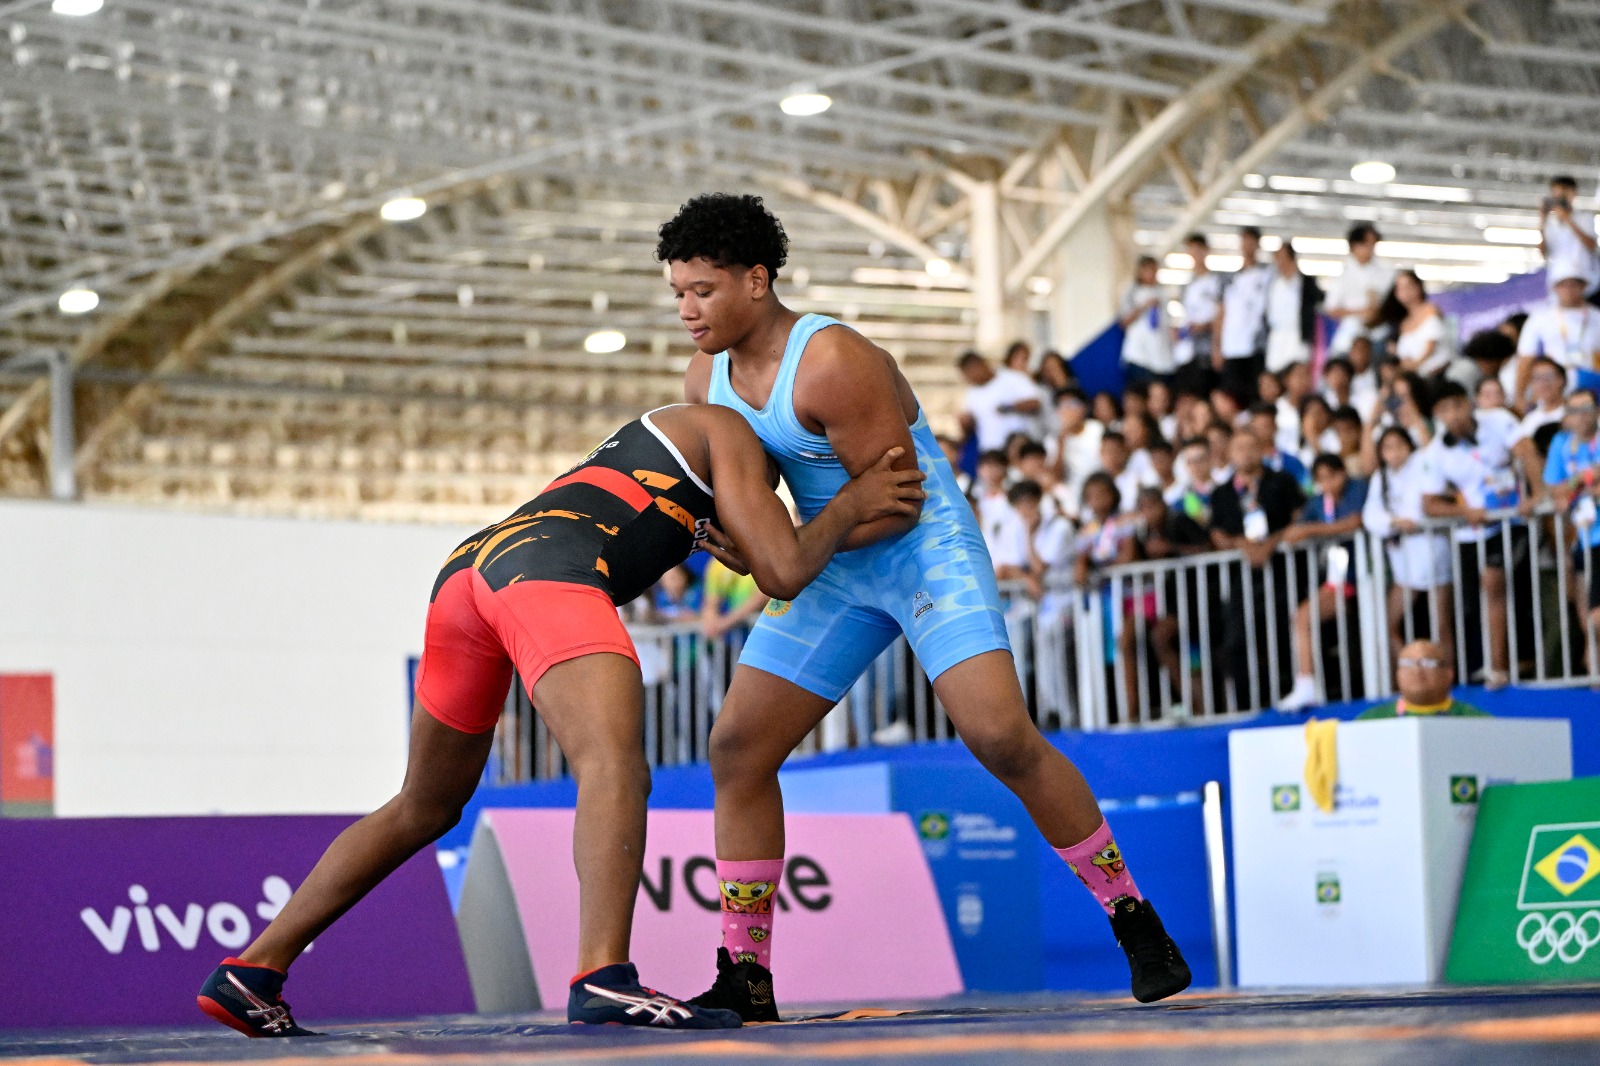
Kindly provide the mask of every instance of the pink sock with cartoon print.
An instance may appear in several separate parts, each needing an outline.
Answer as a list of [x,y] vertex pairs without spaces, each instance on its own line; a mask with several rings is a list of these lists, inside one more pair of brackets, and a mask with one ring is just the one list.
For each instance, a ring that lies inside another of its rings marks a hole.
[[782,858],[743,861],[717,860],[716,867],[721,905],[722,941],[735,962],[757,962],[770,969],[774,898],[781,878],[784,862]]
[[1143,899],[1126,865],[1107,823],[1103,820],[1098,829],[1082,842],[1065,848],[1053,848],[1106,911],[1109,916],[1113,911],[1115,902],[1124,897]]

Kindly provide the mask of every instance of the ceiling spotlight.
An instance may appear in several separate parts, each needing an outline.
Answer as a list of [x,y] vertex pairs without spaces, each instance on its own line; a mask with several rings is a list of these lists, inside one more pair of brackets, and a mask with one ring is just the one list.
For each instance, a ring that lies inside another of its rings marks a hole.
[[73,288],[62,293],[58,299],[58,308],[61,313],[71,315],[83,314],[93,310],[99,305],[99,295],[92,290],[84,288]]
[[820,114],[828,110],[832,104],[832,100],[829,96],[816,92],[809,91],[793,93],[780,101],[779,106],[785,114],[796,117],[806,117]]
[[926,261],[925,270],[930,277],[937,278],[948,277],[952,272],[952,265],[948,260],[941,258],[936,258]]
[[1483,229],[1483,237],[1488,243],[1529,246],[1537,246],[1543,239],[1542,231],[1536,229],[1498,226],[1488,226]]
[[1393,181],[1396,175],[1396,169],[1390,164],[1380,161],[1366,161],[1355,164],[1351,169],[1351,179],[1359,184],[1374,185],[1381,185]]
[[85,16],[93,14],[101,10],[103,6],[103,0],[53,0],[51,7],[52,11],[57,14],[71,16]]
[[380,215],[385,221],[400,222],[413,220],[423,215],[427,210],[427,202],[421,198],[405,196],[389,200],[381,206]]
[[584,342],[584,350],[591,354],[605,354],[617,352],[627,344],[625,335],[619,331],[613,330],[600,330],[588,335]]

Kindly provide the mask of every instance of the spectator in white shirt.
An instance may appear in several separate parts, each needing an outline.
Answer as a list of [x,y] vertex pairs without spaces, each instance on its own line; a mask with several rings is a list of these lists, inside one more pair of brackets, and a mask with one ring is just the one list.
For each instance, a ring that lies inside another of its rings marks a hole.
[[1299,443],[1294,453],[1305,470],[1309,470],[1317,455],[1326,452],[1338,453],[1339,438],[1332,428],[1332,410],[1320,395],[1313,394],[1302,400],[1301,409]]
[[1293,364],[1309,361],[1314,336],[1317,308],[1321,302],[1322,294],[1317,282],[1300,271],[1296,253],[1287,238],[1274,254],[1274,273],[1269,284],[1266,307],[1267,331],[1265,369],[1271,373],[1280,373]]
[[1036,599],[1041,597],[1043,579],[1070,576],[1071,550],[1074,533],[1072,523],[1062,515],[1050,513],[1047,493],[1035,482],[1026,479],[1013,486],[1009,493],[1009,499],[1027,537],[1028,569],[1033,578],[1031,585]]
[[1371,337],[1359,336],[1353,340],[1346,355],[1353,369],[1351,385],[1351,403],[1367,422],[1376,415],[1380,386],[1377,370],[1373,365],[1374,346]]
[[1030,344],[1019,340],[1013,342],[1008,348],[1002,360],[1002,365],[1009,369],[1032,376],[1032,356]]
[[1180,477],[1176,467],[1176,457],[1174,445],[1167,438],[1161,438],[1152,442],[1147,450],[1156,485],[1160,490],[1164,499],[1170,503],[1181,496],[1186,486]]
[[1331,355],[1346,355],[1355,339],[1366,335],[1394,281],[1394,271],[1376,258],[1375,252],[1381,236],[1371,223],[1359,223],[1351,228],[1347,236],[1349,255],[1344,261],[1342,273],[1329,285],[1324,312],[1339,324],[1328,347]]
[[1091,402],[1091,414],[1108,430],[1120,431],[1124,414],[1122,401],[1112,393],[1103,391],[1095,394]]
[[1060,353],[1054,350],[1047,350],[1041,355],[1037,369],[1033,375],[1044,407],[1040,417],[1041,432],[1036,435],[1036,439],[1049,440],[1060,431],[1060,427],[1055,408],[1055,398],[1059,391],[1073,384],[1074,380],[1070,367]]
[[1006,497],[1006,486],[1008,466],[1004,453],[999,451],[989,451],[979,455],[972,495],[974,508],[992,555],[995,547],[992,538],[997,535],[1002,519],[1010,510]]
[[964,398],[961,420],[964,431],[976,435],[979,449],[985,451],[1002,449],[1012,433],[1031,434],[1035,428],[1035,421],[1043,407],[1036,384],[1027,375],[1006,367],[996,370],[978,352],[968,351],[958,360],[958,367],[969,388]]
[[1267,292],[1273,270],[1269,264],[1259,262],[1261,232],[1257,227],[1247,226],[1239,230],[1243,267],[1224,284],[1221,309],[1216,319],[1216,343],[1212,367],[1221,375],[1217,387],[1232,397],[1240,410],[1255,400],[1255,381],[1264,363]]
[[1034,372],[1032,349],[1026,341],[1016,340],[1010,345],[1001,361],[1002,367],[1024,375],[1034,382],[1036,395],[1040,402],[1040,408],[1031,418],[1032,426],[1027,432],[1030,437],[1043,440],[1052,430],[1054,421],[1052,407],[1053,391],[1040,382]]
[[1055,477],[1048,461],[1048,453],[1046,447],[1038,442],[1029,440],[1018,449],[1014,470],[1018,477],[1017,483],[1024,481],[1032,481],[1038,484],[1041,490],[1041,505],[1046,516],[1058,514],[1069,515],[1075,510],[1075,505],[1065,489]]
[[1034,375],[1035,381],[1053,397],[1060,390],[1073,384],[1074,379],[1070,366],[1061,353],[1053,349],[1048,349],[1041,355],[1038,367]]
[[1175,368],[1171,325],[1166,306],[1166,297],[1157,281],[1158,262],[1152,257],[1143,255],[1137,262],[1135,280],[1122,299],[1118,310],[1119,322],[1125,333],[1122,351],[1124,375],[1129,382],[1148,382],[1154,379],[1170,380]]
[[1150,470],[1149,447],[1162,437],[1155,417],[1146,411],[1135,417],[1131,416],[1125,417],[1122,434],[1130,452],[1129,465],[1138,468],[1143,476]]
[[1155,419],[1159,435],[1171,441],[1177,439],[1178,431],[1178,419],[1172,407],[1173,395],[1171,387],[1160,381],[1151,382],[1147,407],[1148,413]]
[[1540,356],[1531,359],[1528,394],[1532,402],[1518,424],[1513,452],[1521,465],[1528,483],[1530,500],[1536,504],[1546,494],[1542,476],[1545,460],[1538,454],[1533,438],[1541,427],[1563,422],[1566,414],[1565,397],[1567,389],[1567,372],[1550,357]]
[[1600,310],[1585,301],[1585,279],[1575,276],[1556,280],[1552,303],[1536,310],[1530,315],[1520,334],[1514,394],[1518,398],[1525,396],[1534,358],[1542,355],[1559,364],[1566,374],[1566,392],[1579,387],[1579,372],[1592,373],[1600,369]]
[[1475,406],[1480,410],[1503,410],[1507,408],[1505,391],[1499,378],[1495,376],[1484,376],[1479,382],[1474,394]]
[[[1111,477],[1119,492],[1119,504],[1123,510],[1132,510],[1139,488],[1155,484],[1154,470],[1149,465],[1148,456],[1144,456],[1144,462],[1137,467],[1130,462],[1131,453],[1128,444],[1121,433],[1109,432],[1103,436],[1101,446],[1101,470]],[[1083,506],[1088,506],[1088,501],[1084,499]]]
[[1382,466],[1371,482],[1363,510],[1363,524],[1370,533],[1384,541],[1393,584],[1389,594],[1390,642],[1392,656],[1398,657],[1400,648],[1412,639],[1425,637],[1439,641],[1446,649],[1445,659],[1454,659],[1450,547],[1444,533],[1424,532],[1424,493],[1428,482],[1426,449],[1418,450],[1409,434],[1398,425],[1385,429],[1377,445]]
[[1385,303],[1381,318],[1395,328],[1394,353],[1402,372],[1414,372],[1426,377],[1435,376],[1447,366],[1451,357],[1451,349],[1446,336],[1444,319],[1437,306],[1429,300],[1426,287],[1413,270],[1397,271],[1394,287]]
[[1500,400],[1489,406],[1508,406],[1511,391],[1515,385],[1515,372],[1514,359],[1516,344],[1498,329],[1479,331],[1467,340],[1462,348],[1463,361],[1470,361],[1476,369],[1477,383],[1472,388],[1475,393],[1485,380],[1495,379],[1501,388]]
[[1336,410],[1345,406],[1353,406],[1350,388],[1354,375],[1353,365],[1344,357],[1331,358],[1324,364],[1322,376],[1323,386],[1321,394],[1330,407]]
[[1179,394],[1200,398],[1208,398],[1217,380],[1213,360],[1216,339],[1214,326],[1219,313],[1224,277],[1209,270],[1207,263],[1210,243],[1203,234],[1195,233],[1186,238],[1185,247],[1193,262],[1193,276],[1182,292],[1184,319],[1174,351],[1175,372],[1174,387]]
[[[1277,450],[1284,452],[1298,452],[1302,443],[1303,408],[1307,399],[1315,393],[1309,365],[1305,363],[1296,363],[1285,369],[1279,377],[1282,392],[1275,402],[1277,428],[1275,443]],[[1314,458],[1316,441],[1312,441]]]
[[1596,231],[1593,216],[1576,212],[1575,205],[1578,190],[1575,178],[1563,175],[1552,179],[1548,195],[1541,204],[1540,218],[1541,236],[1540,249],[1546,261],[1547,279],[1553,290],[1556,283],[1568,277],[1583,278],[1585,295],[1600,289],[1600,259],[1597,255]]
[[1203,434],[1209,448],[1213,484],[1218,485],[1231,479],[1233,475],[1231,460],[1231,443],[1235,432],[1232,426],[1226,422],[1218,421],[1209,425]]
[[[1500,522],[1486,528],[1487,512],[1520,506],[1521,496],[1513,455],[1519,432],[1517,418],[1503,411],[1476,411],[1463,387],[1451,381],[1438,386],[1432,412],[1444,432],[1428,448],[1424,509],[1429,517],[1461,520],[1454,533],[1463,586],[1462,593],[1467,610],[1466,632],[1476,632],[1477,615],[1487,614],[1490,659],[1485,675],[1485,687],[1500,688],[1509,683],[1507,632],[1507,567],[1526,542],[1526,528],[1512,525],[1510,538]],[[1469,644],[1469,673],[1477,647]]]
[[1054,475],[1064,487],[1066,498],[1072,502],[1066,513],[1075,518],[1084,480],[1099,467],[1100,448],[1105,427],[1100,421],[1088,418],[1088,403],[1081,390],[1074,387],[1062,390],[1057,399],[1056,411],[1061,428],[1059,433],[1047,443]]
[[1075,567],[1075,581],[1080,588],[1087,588],[1093,569],[1116,564],[1121,554],[1121,543],[1133,532],[1133,523],[1123,520],[1121,516],[1132,511],[1132,506],[1121,498],[1120,490],[1109,473],[1102,471],[1092,474],[1085,484],[1083,498],[1083,513],[1074,543]]
[[1034,563],[1031,541],[1033,530],[1039,519],[1040,488],[1036,483],[1024,480],[1013,485],[1007,492],[1007,509],[996,522],[990,553],[997,580],[1005,581],[1025,581],[1030,596],[1037,600],[1042,593],[1041,571]]

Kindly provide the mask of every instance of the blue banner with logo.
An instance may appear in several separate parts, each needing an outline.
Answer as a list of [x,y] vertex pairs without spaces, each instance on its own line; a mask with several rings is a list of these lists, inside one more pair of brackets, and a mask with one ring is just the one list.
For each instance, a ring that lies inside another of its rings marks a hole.
[[965,751],[906,750],[894,761],[787,771],[781,775],[786,811],[815,813],[900,811],[909,814],[930,867],[967,989],[1005,992],[1043,988],[1043,955],[1038,868],[1042,844],[1025,810],[1011,792],[975,763]]

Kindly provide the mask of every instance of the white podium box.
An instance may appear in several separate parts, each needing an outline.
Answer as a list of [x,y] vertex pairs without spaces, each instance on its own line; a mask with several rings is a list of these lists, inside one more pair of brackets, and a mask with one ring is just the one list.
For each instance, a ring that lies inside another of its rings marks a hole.
[[1235,730],[1228,736],[1239,984],[1246,987],[1413,985],[1435,982],[1443,975],[1459,891],[1481,789],[1496,784],[1570,779],[1571,773],[1570,723],[1565,719],[1412,718],[1340,723],[1337,732],[1338,781],[1335,810],[1327,815],[1314,804],[1304,778],[1307,748],[1303,726]]

